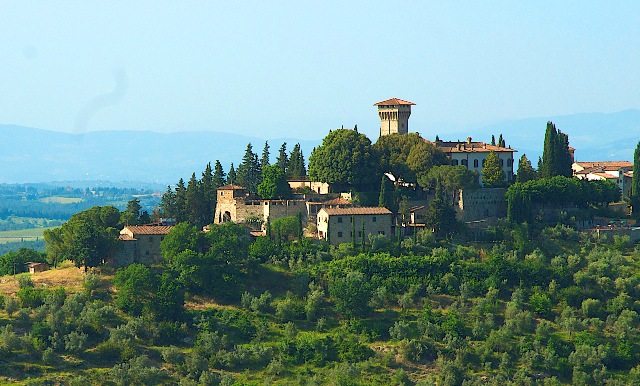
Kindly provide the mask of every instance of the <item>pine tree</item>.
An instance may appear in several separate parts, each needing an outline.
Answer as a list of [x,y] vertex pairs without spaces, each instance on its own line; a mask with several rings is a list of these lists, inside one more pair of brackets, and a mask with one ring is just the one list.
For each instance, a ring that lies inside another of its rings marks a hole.
[[234,167],[233,163],[231,163],[230,167],[229,172],[226,177],[226,183],[229,184],[236,184],[237,182],[237,174]]
[[505,173],[500,163],[498,155],[495,151],[491,151],[487,156],[482,169],[482,182],[485,187],[499,187],[504,185],[505,179]]
[[191,225],[195,226],[199,229],[210,221],[205,220],[205,213],[206,207],[201,184],[199,182],[196,178],[195,173],[193,173],[187,185],[185,195],[185,209],[186,219]]
[[216,160],[216,162],[214,168],[213,179],[213,183],[216,189],[226,184],[226,175],[221,164],[219,160]]
[[516,179],[517,182],[524,182],[532,180],[536,178],[536,172],[533,168],[530,161],[527,159],[526,154],[523,154],[519,161]]
[[276,164],[280,167],[282,171],[286,173],[289,163],[289,161],[286,150],[286,143],[285,141],[280,147],[278,156],[276,160]]
[[307,175],[304,157],[299,143],[297,143],[294,147],[289,157],[289,161],[286,172],[287,177],[304,177]]
[[166,191],[163,195],[160,202],[159,207],[163,217],[175,218],[176,208],[176,196],[173,190],[169,184]]
[[637,146],[634,153],[633,173],[631,187],[629,194],[633,212],[635,216],[640,212],[640,142],[638,142]]
[[185,214],[186,206],[186,189],[185,184],[183,179],[181,178],[178,183],[175,190],[175,210],[174,217],[177,222],[183,222],[187,220],[186,213]]
[[261,172],[260,163],[257,154],[253,153],[251,143],[248,143],[242,163],[238,166],[237,175],[237,184],[246,188],[249,193],[256,193],[258,184],[261,182]]
[[200,188],[203,201],[202,206],[202,219],[205,225],[212,223],[217,197],[217,185],[215,187],[213,171],[210,162],[207,165],[200,181]]
[[265,143],[260,161],[261,170],[265,168],[264,167],[269,165],[270,163],[270,154],[269,149],[270,147],[267,140]]

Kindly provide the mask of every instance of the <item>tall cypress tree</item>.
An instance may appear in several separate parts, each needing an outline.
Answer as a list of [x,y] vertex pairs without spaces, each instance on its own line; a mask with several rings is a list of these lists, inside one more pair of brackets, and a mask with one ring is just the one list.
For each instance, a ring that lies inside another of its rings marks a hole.
[[545,135],[543,152],[542,163],[539,169],[539,177],[546,178],[552,177],[558,174],[556,169],[558,160],[557,153],[557,131],[554,124],[548,120]]
[[216,160],[216,162],[214,168],[213,179],[213,183],[216,189],[226,184],[226,178],[225,180],[226,175],[221,164],[219,160]]
[[634,153],[633,173],[631,187],[629,195],[630,195],[630,201],[634,215],[640,214],[640,142],[638,142],[636,149]]
[[269,165],[270,163],[270,154],[269,149],[270,147],[267,140],[265,143],[260,161],[261,170],[265,168],[264,167]]
[[285,141],[280,147],[278,156],[276,160],[276,164],[280,167],[282,171],[286,173],[287,169],[289,165],[289,161],[288,156],[286,150],[286,143]]
[[246,188],[249,193],[256,193],[258,184],[261,182],[261,169],[257,154],[253,152],[251,143],[248,143],[242,162],[238,167],[237,172],[237,184]]
[[305,163],[304,157],[299,143],[297,143],[290,154],[287,168],[286,173],[287,177],[305,177],[307,173]]
[[229,171],[228,175],[227,173],[226,182],[228,184],[237,184],[237,174],[234,167],[233,163],[231,163]]

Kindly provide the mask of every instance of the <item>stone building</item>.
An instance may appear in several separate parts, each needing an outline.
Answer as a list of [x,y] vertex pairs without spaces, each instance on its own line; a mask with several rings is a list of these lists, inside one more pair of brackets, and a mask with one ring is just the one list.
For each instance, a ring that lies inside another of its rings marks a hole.
[[426,141],[431,143],[446,154],[452,166],[461,165],[465,166],[468,170],[476,170],[480,176],[480,184],[482,184],[482,170],[487,156],[492,151],[497,153],[499,160],[505,174],[505,181],[509,182],[514,180],[514,154],[516,150],[489,144],[483,142],[473,141],[471,137],[468,137],[466,142],[456,141],[439,141],[434,142]]
[[171,230],[174,226],[158,225],[142,225],[138,226],[127,226],[120,230],[121,250],[110,259],[112,264],[116,266],[125,266],[133,263],[152,264],[158,263],[162,261],[162,256],[160,247],[160,243]]
[[216,209],[214,217],[214,223],[219,224],[228,222],[241,223],[252,223],[261,224],[268,219],[272,220],[288,216],[297,216],[300,212],[305,220],[308,216],[307,206],[305,200],[265,200],[248,195],[244,187],[233,185],[225,185],[217,189],[217,200]]
[[354,231],[356,244],[363,241],[368,242],[368,235],[392,235],[392,212],[386,208],[380,207],[352,207],[350,208],[322,208],[317,215],[317,230],[319,239],[325,239],[334,245],[354,241]]
[[459,190],[455,207],[457,219],[464,222],[470,222],[489,219],[494,219],[506,217],[507,207],[505,196],[506,189],[502,188],[481,188],[473,190]]
[[373,105],[378,107],[378,113],[381,121],[380,130],[380,136],[388,135],[396,133],[401,134],[408,134],[408,122],[411,112],[411,106],[416,104],[414,103],[396,98],[392,98],[387,100],[376,103]]

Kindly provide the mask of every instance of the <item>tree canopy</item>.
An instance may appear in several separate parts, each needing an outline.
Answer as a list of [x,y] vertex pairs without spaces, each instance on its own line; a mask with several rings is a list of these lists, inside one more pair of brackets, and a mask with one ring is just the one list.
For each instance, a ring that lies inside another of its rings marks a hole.
[[282,199],[289,198],[292,193],[290,186],[287,182],[285,174],[277,164],[266,166],[262,171],[262,181],[257,188],[258,195],[264,199]]
[[498,153],[494,151],[490,151],[485,160],[484,164],[482,168],[482,182],[485,187],[499,187],[504,186],[506,176],[504,171],[501,165],[499,160]]
[[328,183],[342,183],[357,187],[372,187],[378,182],[379,176],[378,157],[369,140],[364,134],[359,133],[355,130],[339,129],[330,132],[323,140],[322,145],[316,148],[309,158],[309,175],[312,180]]
[[536,172],[531,163],[524,153],[519,160],[516,178],[516,182],[526,182],[532,180],[536,178]]

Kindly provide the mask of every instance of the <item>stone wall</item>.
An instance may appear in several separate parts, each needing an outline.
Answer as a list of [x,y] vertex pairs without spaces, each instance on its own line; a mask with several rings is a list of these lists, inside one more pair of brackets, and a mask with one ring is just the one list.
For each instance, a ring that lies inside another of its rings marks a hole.
[[501,218],[506,217],[507,202],[504,195],[506,191],[504,188],[481,188],[474,190],[460,190],[458,195],[456,208],[456,217],[462,222],[476,221],[487,218]]

